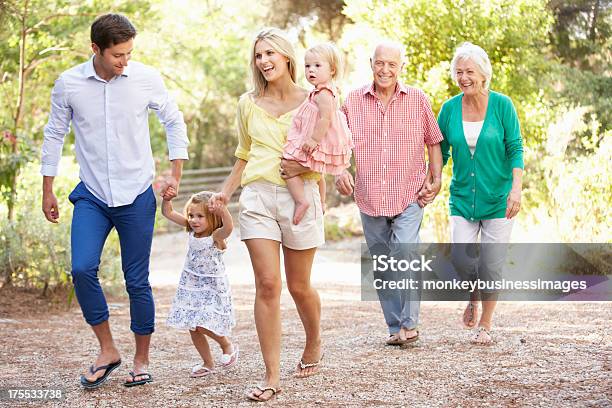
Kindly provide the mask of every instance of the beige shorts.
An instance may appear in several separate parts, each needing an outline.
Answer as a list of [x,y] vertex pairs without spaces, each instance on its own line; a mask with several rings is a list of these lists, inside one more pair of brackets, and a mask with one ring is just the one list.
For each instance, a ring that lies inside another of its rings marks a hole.
[[297,226],[292,223],[294,208],[294,202],[287,188],[265,181],[255,181],[244,186],[239,199],[240,209],[239,219],[241,240],[254,239],[258,238],[274,240],[291,249],[302,250],[316,247],[324,244],[324,228],[322,208],[317,183],[312,180],[307,180],[304,185],[306,198],[311,204],[306,214]]

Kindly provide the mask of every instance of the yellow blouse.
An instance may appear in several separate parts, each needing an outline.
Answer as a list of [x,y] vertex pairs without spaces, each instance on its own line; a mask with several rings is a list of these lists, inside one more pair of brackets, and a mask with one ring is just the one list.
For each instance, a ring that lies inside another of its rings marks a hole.
[[[237,113],[238,145],[235,152],[237,158],[248,161],[242,174],[241,185],[243,186],[255,180],[262,179],[281,186],[286,185],[285,181],[281,178],[279,172],[283,149],[286,142],[287,135],[297,108],[276,118],[255,103],[249,93],[245,93],[239,98]],[[302,173],[302,179],[320,180],[320,174],[314,172]]]

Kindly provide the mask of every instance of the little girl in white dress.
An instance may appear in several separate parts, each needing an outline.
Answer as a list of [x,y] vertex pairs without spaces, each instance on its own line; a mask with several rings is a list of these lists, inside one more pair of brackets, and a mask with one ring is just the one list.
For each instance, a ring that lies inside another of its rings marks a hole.
[[181,329],[188,329],[193,343],[202,359],[202,363],[193,367],[190,377],[202,377],[215,372],[215,363],[207,339],[209,337],[219,344],[222,350],[221,368],[230,368],[236,364],[239,351],[237,346],[232,344],[229,337],[235,324],[230,288],[223,259],[226,246],[225,239],[229,237],[233,228],[232,218],[225,205],[214,212],[209,211],[207,204],[213,192],[200,192],[192,196],[185,205],[184,215],[174,211],[170,200],[163,200],[162,205],[162,214],[171,221],[186,228],[189,234],[189,248],[175,297],[167,319],[167,325]]

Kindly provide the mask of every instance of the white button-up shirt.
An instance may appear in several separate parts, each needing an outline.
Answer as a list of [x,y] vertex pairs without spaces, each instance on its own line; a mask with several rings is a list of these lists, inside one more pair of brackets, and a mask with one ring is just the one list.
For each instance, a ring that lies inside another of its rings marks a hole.
[[130,204],[151,185],[154,178],[155,168],[151,147],[148,123],[149,109],[154,110],[166,131],[169,159],[188,159],[187,147],[189,143],[182,114],[166,89],[160,74],[154,69],[143,64],[130,61],[122,74],[106,81],[96,74],[92,59],[62,73],[55,83],[51,96],[51,111],[48,123],[44,129],[41,175],[56,177],[65,135],[69,132],[71,121],[74,130],[76,159],[80,167],[79,177],[91,193],[110,207],[116,207]]

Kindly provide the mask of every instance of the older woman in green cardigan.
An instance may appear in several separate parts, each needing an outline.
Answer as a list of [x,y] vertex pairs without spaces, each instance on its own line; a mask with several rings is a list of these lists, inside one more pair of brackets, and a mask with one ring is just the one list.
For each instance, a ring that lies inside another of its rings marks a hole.
[[[464,43],[456,51],[451,64],[451,76],[462,92],[444,103],[439,114],[438,122],[445,139],[441,144],[444,165],[452,154],[453,164],[453,173],[450,189],[451,243],[476,243],[480,233],[482,243],[509,243],[514,217],[520,211],[523,167],[523,154],[522,139],[517,114],[510,98],[489,89],[492,73],[491,63],[485,51],[480,47],[470,43]],[[471,341],[480,344],[492,343],[491,330],[497,295],[483,292],[473,292],[463,315],[463,323],[470,328],[476,327]],[[483,253],[481,250],[480,270],[477,259],[471,263],[471,271],[484,270],[487,265],[483,265]],[[498,258],[496,267],[501,274],[501,264]],[[481,306],[482,311],[478,319],[478,313]]]

